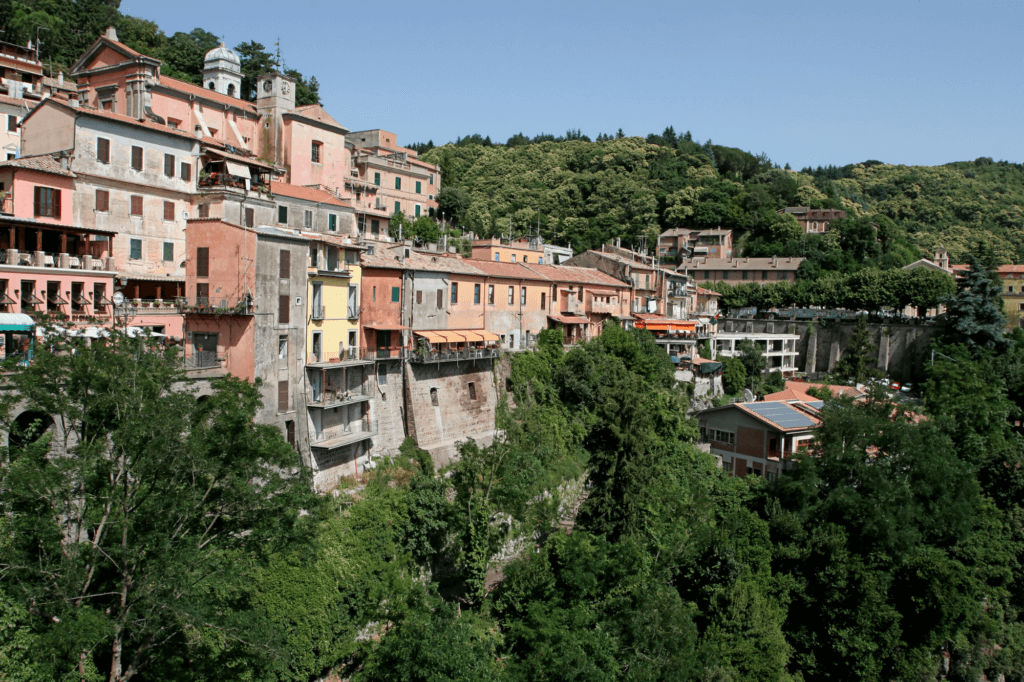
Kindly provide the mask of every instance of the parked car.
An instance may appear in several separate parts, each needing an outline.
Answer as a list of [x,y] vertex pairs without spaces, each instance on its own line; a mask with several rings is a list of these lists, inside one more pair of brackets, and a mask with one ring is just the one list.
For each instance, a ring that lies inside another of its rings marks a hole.
[[900,390],[905,393],[910,393],[913,387],[913,384],[909,383],[904,383]]
[[879,383],[880,383],[884,386],[889,386],[890,382],[888,378],[882,378]]
[[897,391],[901,390],[901,384],[897,382],[891,382],[888,387],[892,389],[892,390]]

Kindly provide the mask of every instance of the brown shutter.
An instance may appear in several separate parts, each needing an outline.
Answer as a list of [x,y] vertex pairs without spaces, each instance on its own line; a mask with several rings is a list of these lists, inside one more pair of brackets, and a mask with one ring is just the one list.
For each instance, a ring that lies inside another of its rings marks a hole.
[[201,277],[207,277],[209,274],[209,247],[197,247],[196,264],[196,276]]
[[187,181],[191,181],[191,174],[192,168],[190,163],[182,162],[180,165],[180,176],[182,180]]
[[109,191],[97,189],[95,202],[96,204],[96,210],[105,212],[109,210]]
[[103,163],[109,163],[110,159],[110,140],[103,138],[97,138],[97,159]]
[[437,293],[437,309],[441,309],[443,305],[443,290],[438,288]]
[[173,221],[174,219],[174,202],[164,201],[164,220]]
[[286,380],[278,382],[278,412],[284,412],[288,411],[289,405],[289,382]]
[[61,190],[52,190],[51,195],[53,204],[52,207],[51,216],[58,219],[61,217]]
[[38,187],[34,187],[34,210],[33,214],[36,216],[42,215],[42,188]]
[[165,176],[172,178],[174,177],[175,163],[175,159],[174,155],[169,154],[165,154],[164,170]]
[[422,292],[421,290],[416,292],[416,303],[418,304],[422,304]]
[[132,195],[130,199],[131,209],[130,208],[131,215],[137,216],[141,216],[143,212],[143,208],[142,206],[143,200],[142,196],[136,195]]
[[254,227],[254,209],[250,208],[245,208],[245,227]]
[[279,324],[288,324],[290,321],[290,296],[286,294],[284,295],[279,295]]
[[138,170],[142,170],[143,164],[143,150],[141,147],[133,146],[132,149],[132,157],[131,164],[133,169]]
[[283,249],[280,252],[280,270],[279,277],[282,279],[290,279],[290,251]]

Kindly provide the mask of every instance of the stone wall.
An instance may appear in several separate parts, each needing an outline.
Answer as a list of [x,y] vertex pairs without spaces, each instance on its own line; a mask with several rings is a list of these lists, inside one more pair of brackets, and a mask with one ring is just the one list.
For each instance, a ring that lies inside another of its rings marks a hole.
[[401,444],[406,437],[405,414],[405,374],[403,370],[403,362],[399,359],[389,359],[376,362],[376,377],[372,382],[375,392],[373,404],[379,433],[373,439],[373,457],[392,457],[396,455]]
[[[850,342],[856,322],[833,320],[812,322],[805,320],[772,320],[725,318],[719,321],[719,332],[752,333],[793,333],[802,335],[796,346],[798,351],[797,367],[811,375],[818,375],[832,371]],[[912,381],[920,378],[929,350],[931,339],[942,329],[937,324],[868,323],[874,345],[878,346],[876,367],[897,381]]]

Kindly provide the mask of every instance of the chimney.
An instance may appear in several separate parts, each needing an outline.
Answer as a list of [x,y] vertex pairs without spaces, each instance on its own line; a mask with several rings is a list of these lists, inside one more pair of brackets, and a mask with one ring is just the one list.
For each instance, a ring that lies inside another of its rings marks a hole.
[[618,237],[616,239],[616,248],[621,248],[621,239],[622,238]]
[[116,30],[114,26],[109,26],[105,33],[105,37],[110,40],[115,41],[119,41]]
[[79,108],[79,99],[77,93],[69,93],[68,104],[73,108]]
[[64,83],[64,75],[62,71],[58,73],[57,82],[57,83],[59,87],[63,87]]
[[60,165],[62,170],[68,170],[68,156],[65,151],[61,151],[59,155],[59,159]]

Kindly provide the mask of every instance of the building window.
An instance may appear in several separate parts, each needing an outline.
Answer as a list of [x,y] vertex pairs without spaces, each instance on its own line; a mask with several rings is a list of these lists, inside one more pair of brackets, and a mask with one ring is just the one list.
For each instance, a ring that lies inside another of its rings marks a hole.
[[421,212],[421,206],[417,203],[414,207],[414,213],[415,217],[419,217]]
[[288,214],[288,210],[286,206],[278,206],[277,217],[277,222],[280,224],[287,224]]
[[474,284],[474,304],[480,304],[480,290],[481,284]]
[[97,189],[95,193],[95,210],[99,212],[109,212],[109,191]]
[[290,264],[291,256],[290,251],[283,249],[279,251],[279,279],[290,279]]
[[400,287],[392,287],[392,291],[391,300],[393,302],[400,302]]
[[439,406],[438,392],[436,387],[432,387],[430,390],[430,397],[432,406],[437,407]]
[[451,291],[450,298],[451,304],[457,304],[458,300],[458,285],[454,281],[451,285]]
[[508,305],[513,305],[514,303],[514,286],[509,286],[508,289]]
[[182,162],[180,165],[180,178],[184,181],[189,182],[191,178],[192,167],[190,163]]
[[521,306],[525,306],[527,297],[527,287],[523,286],[522,285],[521,290],[520,302]]
[[132,146],[131,153],[131,168],[140,172],[143,168],[143,148],[136,146]]
[[500,253],[495,253],[494,256],[494,261],[496,262],[500,262]]
[[516,254],[512,253],[514,254],[511,254],[511,261],[512,263],[516,263]]
[[318,164],[321,163],[322,142],[313,141],[311,147],[311,161]]
[[438,289],[436,297],[436,305],[437,309],[443,309],[443,297],[444,293],[443,289]]
[[538,256],[538,264],[543,264],[544,262],[543,258],[542,256]]
[[8,115],[7,120],[8,118],[8,132],[16,132],[18,125],[18,120],[16,115]]
[[254,227],[254,208],[245,208],[244,216],[245,226],[248,227]]
[[476,400],[477,396],[475,386],[475,382],[468,382],[468,388],[471,401],[472,400]]
[[143,212],[143,197],[140,195],[132,195],[130,198],[130,214],[133,216],[142,216]]
[[337,231],[337,214],[329,214],[328,219],[328,227],[330,231]]
[[488,304],[494,305],[494,285],[488,285]]
[[401,177],[395,177],[395,189],[397,190],[401,190]]
[[164,165],[164,172],[165,176],[169,178],[173,178],[175,173],[175,166],[176,160],[174,155],[170,154],[165,154]]
[[379,235],[380,231],[380,221],[376,219],[371,219],[371,235]]
[[381,176],[379,172],[375,172],[374,175],[374,183],[377,187],[381,185]]
[[174,260],[174,244],[171,242],[163,242],[163,261],[170,262]]
[[105,138],[97,138],[97,161],[108,165],[110,161],[110,140]]
[[209,247],[197,247],[195,264],[196,274],[197,277],[209,277]]
[[130,253],[129,258],[133,260],[142,260],[142,243],[141,239],[136,239],[132,238],[134,239],[130,239]]
[[175,207],[174,202],[166,201],[163,204],[164,213],[163,218],[166,221],[173,221],[175,217]]
[[742,278],[743,280],[747,280],[749,277],[749,271],[744,270],[743,272],[742,270]]
[[201,306],[207,306],[209,303],[209,283],[196,283],[196,305]]
[[546,292],[541,292],[540,309],[545,311],[546,307]]
[[311,228],[312,226],[313,212],[310,210],[305,210],[304,213],[303,226],[306,228]]
[[416,290],[416,304],[418,305],[422,304],[422,290],[418,290],[417,292]]
[[394,213],[396,214],[400,212],[401,210],[399,201],[395,201],[394,204]]
[[289,384],[288,380],[278,381],[278,412],[287,412],[289,407]]
[[430,173],[432,174],[429,174],[429,184],[432,185],[434,184],[434,174]]
[[416,180],[415,185],[415,193],[420,194],[421,192],[421,182]]
[[209,204],[200,204],[198,208],[198,212],[199,218],[209,218]]
[[34,215],[37,217],[47,217],[59,219],[61,216],[61,191],[56,189],[36,186],[34,189]]
[[523,258],[522,262],[525,263],[529,262],[528,261],[528,255],[524,255]]
[[281,324],[288,324],[290,321],[290,296],[287,294],[279,295],[279,300],[278,323]]

